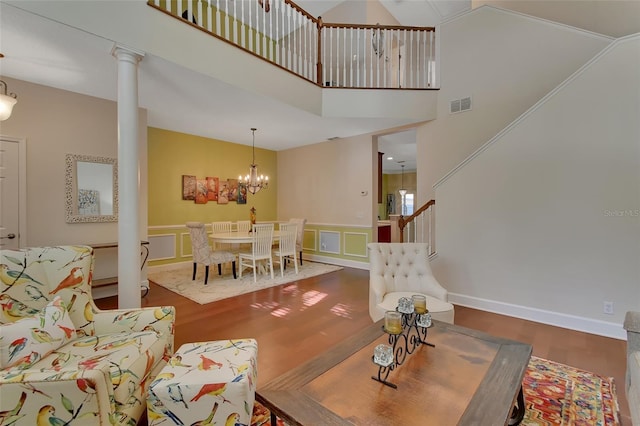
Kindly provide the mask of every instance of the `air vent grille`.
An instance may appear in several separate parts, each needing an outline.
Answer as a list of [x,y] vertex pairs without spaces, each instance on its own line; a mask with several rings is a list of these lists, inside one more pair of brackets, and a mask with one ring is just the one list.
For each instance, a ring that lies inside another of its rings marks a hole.
[[472,105],[472,101],[471,97],[466,97],[461,99],[451,100],[450,103],[450,114],[468,111],[471,110]]

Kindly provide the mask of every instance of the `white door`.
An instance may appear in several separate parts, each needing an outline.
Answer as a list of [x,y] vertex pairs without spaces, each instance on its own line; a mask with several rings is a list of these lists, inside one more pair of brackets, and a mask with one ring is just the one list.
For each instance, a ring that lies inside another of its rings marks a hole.
[[[20,175],[20,155],[21,149],[19,140],[11,140],[3,137],[0,141],[0,249],[17,249],[21,247],[20,238],[21,238],[20,227],[20,207],[22,204],[21,199],[27,194],[21,194]],[[26,211],[21,213],[26,216]]]

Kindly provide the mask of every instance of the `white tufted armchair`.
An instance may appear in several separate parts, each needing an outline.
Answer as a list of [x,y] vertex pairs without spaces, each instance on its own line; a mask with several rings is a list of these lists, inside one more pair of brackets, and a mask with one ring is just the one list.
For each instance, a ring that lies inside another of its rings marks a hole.
[[395,310],[399,299],[403,297],[410,297],[415,294],[424,294],[427,299],[427,307],[433,319],[453,324],[454,320],[454,306],[447,301],[448,293],[438,282],[433,275],[429,264],[427,243],[369,243],[370,274],[369,303],[369,313],[374,322],[383,318],[385,311]]

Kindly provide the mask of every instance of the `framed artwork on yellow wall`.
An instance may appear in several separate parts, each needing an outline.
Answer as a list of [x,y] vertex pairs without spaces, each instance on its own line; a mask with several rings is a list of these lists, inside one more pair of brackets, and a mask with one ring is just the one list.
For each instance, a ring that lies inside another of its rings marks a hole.
[[190,175],[182,175],[182,200],[195,200],[196,194],[196,176]]
[[196,190],[195,203],[198,204],[206,204],[208,200],[207,195],[208,191],[207,180],[205,179],[197,179],[197,186]]
[[220,185],[218,195],[217,203],[220,204],[228,204],[229,200],[229,190],[227,181],[220,181],[219,184]]
[[219,178],[217,177],[206,177],[207,185],[207,197],[208,201],[217,201],[218,196]]

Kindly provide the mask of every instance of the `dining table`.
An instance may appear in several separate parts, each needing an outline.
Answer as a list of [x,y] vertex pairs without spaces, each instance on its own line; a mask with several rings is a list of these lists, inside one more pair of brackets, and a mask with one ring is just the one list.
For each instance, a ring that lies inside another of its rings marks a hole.
[[[224,244],[251,244],[253,240],[253,233],[246,231],[233,231],[231,232],[211,233],[209,235],[213,243]],[[279,241],[280,237],[280,230],[273,230],[273,242]],[[260,266],[257,270],[262,274],[267,274],[266,267],[263,262],[260,262]]]
[[[252,243],[253,239],[253,233],[247,232],[231,231],[233,232],[211,233],[210,236],[211,240],[216,243],[234,243],[238,244],[245,243]],[[279,241],[280,237],[280,230],[274,230],[273,235],[273,241]]]

